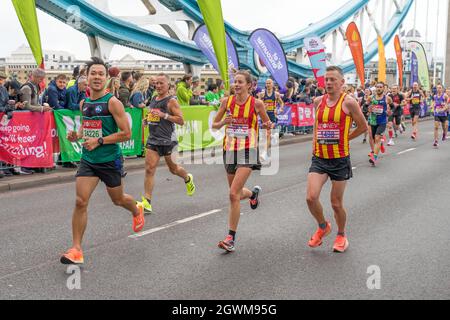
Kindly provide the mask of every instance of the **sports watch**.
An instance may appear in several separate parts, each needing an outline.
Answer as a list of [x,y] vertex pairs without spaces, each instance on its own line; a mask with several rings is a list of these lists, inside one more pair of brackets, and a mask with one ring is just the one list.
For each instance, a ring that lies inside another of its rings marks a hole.
[[99,139],[98,137],[98,141],[97,139],[99,145],[102,146],[104,144],[104,140],[101,136]]

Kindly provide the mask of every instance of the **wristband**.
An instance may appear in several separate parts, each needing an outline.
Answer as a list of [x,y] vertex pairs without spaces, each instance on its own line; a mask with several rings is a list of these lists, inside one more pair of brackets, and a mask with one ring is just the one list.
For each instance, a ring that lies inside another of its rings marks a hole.
[[166,120],[169,118],[169,114],[167,112],[164,117],[165,121]]

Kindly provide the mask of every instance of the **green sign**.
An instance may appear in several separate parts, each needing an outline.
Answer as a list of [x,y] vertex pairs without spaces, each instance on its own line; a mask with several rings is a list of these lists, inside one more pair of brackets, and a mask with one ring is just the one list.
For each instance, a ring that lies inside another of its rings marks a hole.
[[[81,125],[81,111],[63,110],[58,110],[54,112],[57,131],[59,138],[61,156],[62,162],[75,162],[81,160],[82,146],[80,141],[73,143],[67,140],[67,133],[73,131],[78,131]],[[130,109],[126,108],[126,113],[131,129],[132,135],[131,140],[121,143],[120,144],[121,149],[124,156],[134,156],[142,154],[142,109]]]

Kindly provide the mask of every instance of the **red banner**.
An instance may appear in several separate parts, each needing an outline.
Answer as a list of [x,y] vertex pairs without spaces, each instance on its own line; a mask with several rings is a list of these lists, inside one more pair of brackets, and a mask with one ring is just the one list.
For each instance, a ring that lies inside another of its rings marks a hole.
[[8,120],[4,114],[0,114],[0,160],[9,164],[22,167],[33,168],[50,168],[54,166],[53,157],[53,137],[56,133],[53,115],[51,112],[40,113],[28,112],[14,112],[12,118]]
[[315,121],[314,114],[314,105],[307,105],[304,103],[298,103],[296,104],[286,104],[291,108],[292,114],[292,126],[301,127],[310,127],[314,126]]

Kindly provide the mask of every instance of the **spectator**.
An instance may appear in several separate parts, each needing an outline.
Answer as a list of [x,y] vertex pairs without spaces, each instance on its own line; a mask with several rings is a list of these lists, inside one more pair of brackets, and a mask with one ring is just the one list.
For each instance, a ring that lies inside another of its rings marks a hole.
[[220,104],[219,88],[218,87],[216,84],[210,84],[208,88],[208,92],[206,93],[205,98],[208,103],[213,106],[219,106]]
[[66,89],[68,89],[75,85],[80,75],[80,67],[78,66],[76,67],[75,67],[73,71],[72,78],[67,84],[67,85]]
[[2,72],[0,72],[0,113],[3,112],[5,112],[8,106],[9,96],[8,90],[6,89],[4,85],[7,78],[6,74]]
[[306,86],[301,94],[299,94],[298,98],[298,102],[302,102],[308,105],[312,104],[313,102],[313,97],[311,93],[311,88],[310,86]]
[[116,78],[118,77],[120,73],[120,69],[117,67],[111,67],[108,71],[109,77],[112,78]]
[[149,103],[153,97],[157,95],[156,88],[156,77],[152,76],[149,79],[149,87],[147,91],[146,95],[149,99],[148,98]]
[[146,104],[146,94],[149,87],[149,80],[144,78],[141,78],[135,85],[131,95],[130,102],[131,106],[135,108],[145,108]]
[[175,85],[171,84],[170,83],[169,90],[169,95],[175,98],[176,100],[177,98],[176,94],[177,90],[177,87]]
[[71,87],[67,90],[66,96],[67,104],[67,109],[69,109],[75,111],[80,110],[80,103],[81,101],[86,99],[87,78],[84,76],[80,76],[82,77],[79,77],[76,85]]
[[44,93],[43,98],[43,103],[48,103],[51,108],[55,110],[65,109],[67,105],[66,94],[66,90],[67,78],[63,73],[57,76],[56,80],[51,81],[47,89]]
[[20,89],[20,100],[23,104],[23,109],[35,112],[45,112],[52,111],[52,108],[45,102],[42,107],[39,103],[39,85],[44,79],[46,74],[43,69],[35,69],[32,73],[31,80],[25,83]]
[[190,105],[190,101],[193,95],[193,93],[191,89],[192,81],[192,75],[185,75],[181,81],[177,84],[176,94],[178,101],[181,106],[188,106]]
[[117,98],[119,98],[120,80],[120,79],[116,77],[112,77],[114,78],[111,78],[108,86],[106,90],[106,93],[111,93]]
[[18,80],[17,82],[17,75],[14,74],[9,81],[7,81],[4,85],[5,87],[8,91],[9,95],[9,99],[14,101],[19,102],[19,96],[21,84]]
[[121,76],[121,85],[119,89],[119,99],[125,107],[129,107],[129,101],[131,92],[131,88],[133,80],[133,76],[132,76],[131,72],[123,72]]

